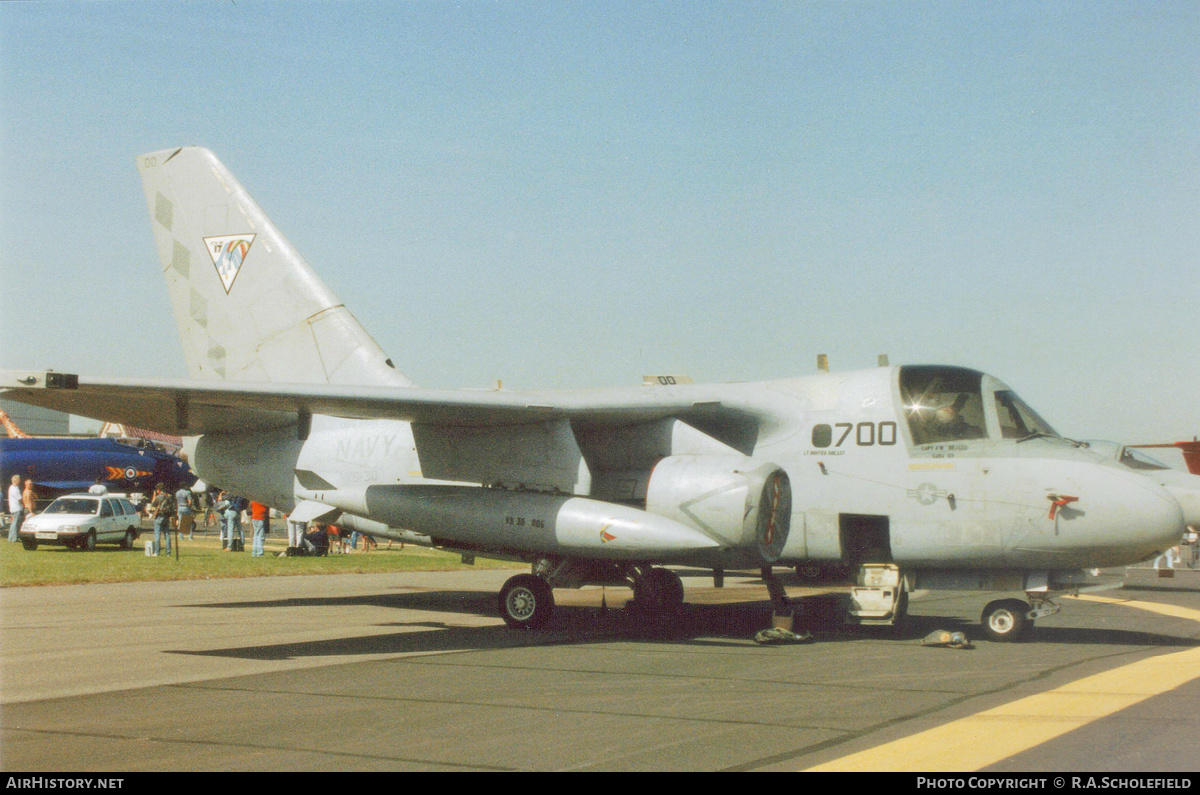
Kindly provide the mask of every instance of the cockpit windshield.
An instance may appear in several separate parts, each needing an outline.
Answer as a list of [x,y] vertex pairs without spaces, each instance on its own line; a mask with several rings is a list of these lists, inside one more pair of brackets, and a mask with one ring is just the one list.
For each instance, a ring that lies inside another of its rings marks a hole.
[[900,369],[900,385],[906,419],[915,445],[988,438],[982,396],[982,373],[964,368],[937,366],[907,366]]
[[1119,459],[1119,463],[1131,469],[1151,471],[1171,469],[1167,465],[1139,451],[1132,450],[1128,448],[1123,448]]
[[959,367],[922,365],[900,367],[899,381],[904,413],[914,445],[919,446],[961,441],[1010,439],[1019,441],[1041,437],[1059,437],[1058,433],[1013,391],[996,378],[974,370]]
[[995,391],[995,404],[1002,437],[1008,439],[1013,438],[1020,439],[1035,434],[1059,435],[1046,422],[1012,391],[1004,389]]
[[1130,470],[1170,470],[1171,467],[1167,466],[1157,459],[1153,459],[1144,453],[1139,453],[1138,450],[1130,450],[1128,447],[1121,450],[1121,464],[1130,468]]
[[1147,471],[1166,470],[1172,468],[1165,464],[1140,451],[1131,449],[1117,442],[1098,440],[1090,440],[1084,443],[1088,448],[1099,454],[1107,457],[1130,469]]

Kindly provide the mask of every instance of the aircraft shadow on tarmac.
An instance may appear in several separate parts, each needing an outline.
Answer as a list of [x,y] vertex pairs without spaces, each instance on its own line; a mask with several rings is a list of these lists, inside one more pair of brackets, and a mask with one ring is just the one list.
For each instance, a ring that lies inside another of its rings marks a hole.
[[[375,626],[402,630],[364,636],[197,651],[175,650],[175,654],[246,659],[279,660],[333,656],[426,653],[609,642],[645,642],[752,648],[755,634],[771,625],[772,605],[765,601],[716,605],[685,604],[677,613],[657,614],[627,606],[623,608],[559,605],[547,627],[534,631],[511,630],[500,624],[478,627],[431,619],[380,623]],[[314,622],[335,621],[338,609],[360,606],[491,617],[495,615],[495,594],[482,592],[417,591],[345,597],[305,597],[189,606],[222,609],[313,607]],[[859,642],[867,640],[916,643],[935,630],[963,631],[970,640],[986,642],[977,622],[957,617],[909,615],[899,627],[854,627],[843,624],[837,598],[823,597],[797,601],[794,630],[798,633],[808,632],[816,643]],[[1031,642],[1038,643],[1149,647],[1186,647],[1200,645],[1196,640],[1148,632],[1088,627],[1068,627],[1040,624],[1034,629]],[[420,628],[429,631],[403,631]]]
[[1193,647],[1200,646],[1200,640],[1140,631],[1038,625],[1032,632],[1031,642],[1065,644],[1153,647]]
[[[689,642],[701,635],[706,645],[717,644],[744,647],[757,632],[771,625],[771,603],[756,604],[712,606],[685,605],[677,614],[657,615],[626,608],[606,608],[558,605],[548,626],[536,631],[512,630],[501,624],[477,627],[432,620],[399,621],[377,624],[381,627],[438,629],[442,631],[401,631],[369,636],[199,651],[176,650],[170,653],[269,660],[280,660],[307,657],[481,650],[546,645],[623,641]],[[354,606],[392,607],[408,610],[492,617],[496,612],[496,594],[473,592],[424,591],[400,594],[384,594],[349,597],[315,597],[188,606],[227,609],[278,607],[312,607],[316,612],[313,621],[336,620],[336,610]]]

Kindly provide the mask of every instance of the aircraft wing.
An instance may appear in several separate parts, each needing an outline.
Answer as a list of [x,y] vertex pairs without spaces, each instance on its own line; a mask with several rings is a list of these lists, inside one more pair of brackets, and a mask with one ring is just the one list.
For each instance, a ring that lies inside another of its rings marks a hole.
[[103,421],[124,423],[168,434],[192,436],[235,431],[265,430],[303,424],[314,414],[357,419],[388,419],[449,428],[481,428],[530,425],[567,419],[580,428],[632,425],[673,417],[744,453],[750,453],[758,436],[760,419],[744,409],[726,405],[707,388],[690,385],[540,392],[489,390],[442,390],[421,388],[137,379],[107,380],[46,371],[0,371],[0,396]]

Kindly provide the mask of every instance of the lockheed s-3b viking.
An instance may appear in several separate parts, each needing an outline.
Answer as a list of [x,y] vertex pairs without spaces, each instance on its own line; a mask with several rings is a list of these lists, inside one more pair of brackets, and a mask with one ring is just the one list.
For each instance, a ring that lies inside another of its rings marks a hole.
[[422,535],[441,548],[526,559],[532,572],[511,577],[498,596],[500,614],[512,626],[540,626],[554,610],[553,589],[618,580],[633,585],[636,601],[669,607],[683,600],[682,583],[669,564],[730,570],[833,561],[862,572],[860,586],[890,595],[877,619],[902,615],[909,590],[942,588],[1024,592],[1028,598],[995,600],[983,612],[984,629],[996,640],[1015,639],[1037,617],[1058,610],[1049,597],[1087,584],[1084,570],[1142,561],[1177,543],[1184,530],[1180,506],[1163,487],[1059,435],[1004,383],[979,371],[947,366],[884,367],[758,383],[649,385],[568,391],[432,390],[409,382],[210,150],[188,147],[143,155],[138,164],[190,376],[189,380],[52,378],[37,372],[5,372],[4,397],[184,436],[191,466],[204,480],[306,520],[323,520],[383,537]]

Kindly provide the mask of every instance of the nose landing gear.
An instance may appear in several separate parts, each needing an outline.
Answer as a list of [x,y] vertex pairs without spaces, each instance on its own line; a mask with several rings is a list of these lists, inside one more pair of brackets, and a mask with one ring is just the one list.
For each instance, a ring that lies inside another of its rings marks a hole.
[[981,616],[981,623],[985,634],[990,640],[1000,642],[1012,642],[1020,640],[1033,628],[1035,618],[1056,614],[1061,608],[1044,593],[1036,592],[1028,592],[1029,603],[1016,599],[1006,599],[993,601],[986,605]]

